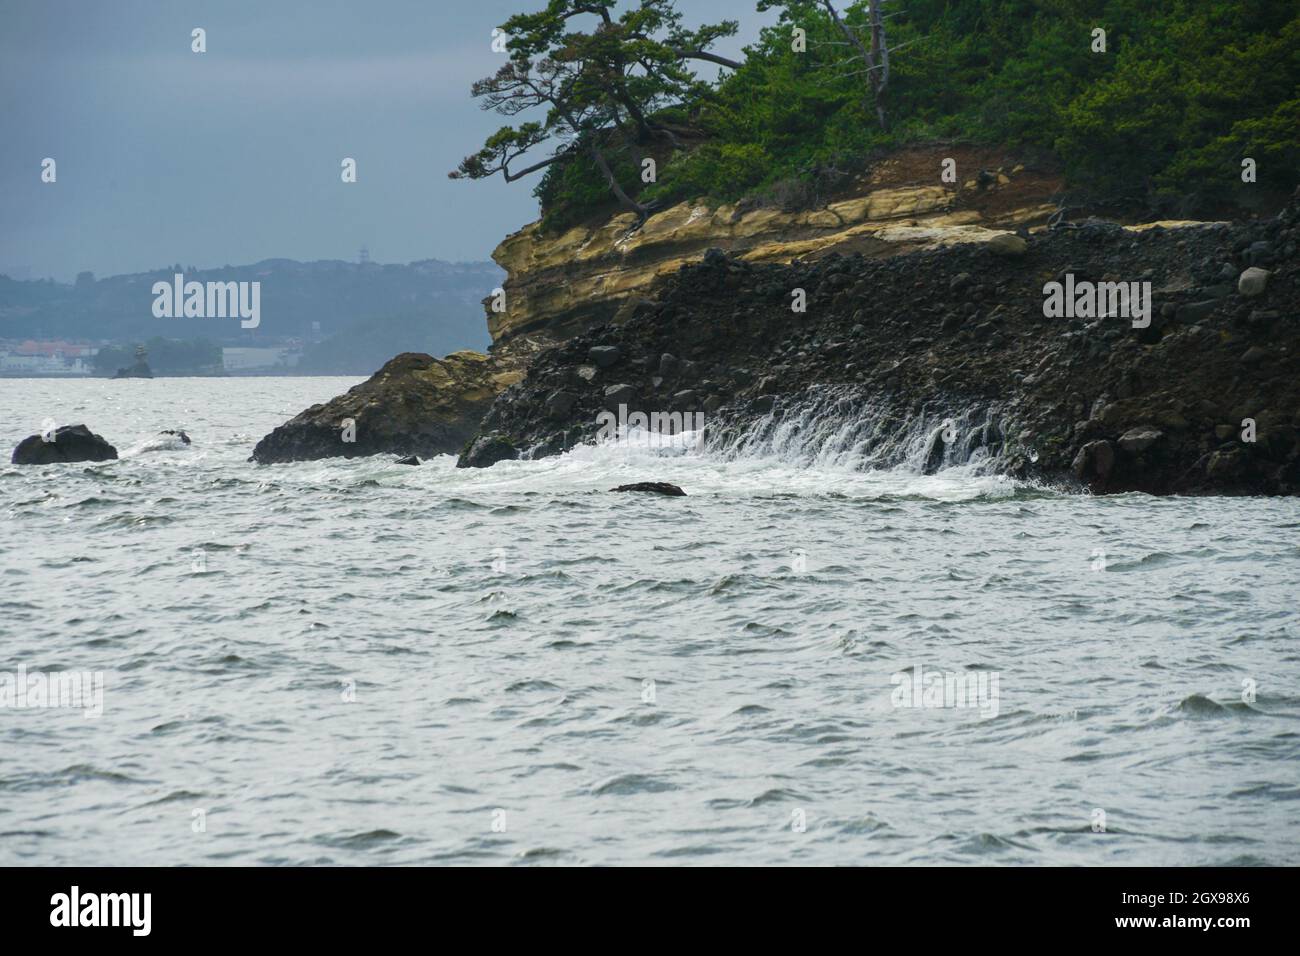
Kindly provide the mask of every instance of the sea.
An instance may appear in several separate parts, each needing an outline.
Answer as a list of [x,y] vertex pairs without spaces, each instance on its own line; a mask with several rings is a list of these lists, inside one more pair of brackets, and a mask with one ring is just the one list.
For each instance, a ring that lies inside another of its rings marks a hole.
[[[341,393],[358,378],[0,380],[0,865],[1248,865],[1300,863],[1300,509],[1292,498],[1091,496],[1015,482],[974,461],[924,475],[915,458],[881,466],[868,455],[818,449],[816,436],[727,446],[616,441],[541,460],[458,470],[449,456],[406,467],[385,456],[262,466],[248,460],[256,440],[307,406]],[[9,465],[8,450],[48,422],[86,425],[118,446],[119,461],[31,467]],[[685,497],[609,492],[616,484],[672,481]],[[183,428],[191,445],[159,434]]]

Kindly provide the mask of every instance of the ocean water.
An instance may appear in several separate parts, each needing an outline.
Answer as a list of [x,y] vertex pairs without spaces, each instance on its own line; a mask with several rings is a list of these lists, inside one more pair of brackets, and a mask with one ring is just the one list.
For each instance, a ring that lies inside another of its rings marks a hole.
[[[303,408],[343,391],[354,379],[0,381],[0,675],[102,674],[102,714],[73,706],[0,707],[0,864],[1300,864],[1300,655],[1296,601],[1300,564],[1300,511],[1295,500],[1065,496],[957,466],[926,478],[909,466],[863,471],[841,457],[792,454],[776,442],[742,455],[672,454],[636,447],[586,448],[556,459],[458,471],[449,457],[413,469],[379,458],[259,466],[246,461],[256,439]],[[47,419],[86,424],[119,446],[118,462],[23,468],[8,465],[8,450]],[[605,489],[637,479],[678,482],[688,498],[612,494]],[[185,428],[191,447],[156,440],[162,428]]]

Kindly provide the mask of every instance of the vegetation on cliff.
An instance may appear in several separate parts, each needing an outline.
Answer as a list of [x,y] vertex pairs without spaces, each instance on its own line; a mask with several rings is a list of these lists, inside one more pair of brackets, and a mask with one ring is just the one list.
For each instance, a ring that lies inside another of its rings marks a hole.
[[[709,198],[726,202],[757,194],[785,204],[812,205],[839,189],[883,151],[904,144],[957,140],[1041,151],[1064,166],[1075,203],[1119,200],[1196,216],[1235,201],[1248,206],[1261,191],[1290,191],[1300,167],[1300,10],[1292,0],[1178,0],[1160,6],[1121,0],[885,0],[890,81],[882,95],[871,86],[882,65],[874,62],[869,0],[759,0],[759,9],[777,9],[780,17],[735,65],[707,51],[715,40],[735,31],[731,22],[684,30],[671,0],[642,0],[620,15],[611,0],[552,0],[542,12],[506,21],[511,62],[473,91],[490,107],[512,116],[538,106],[548,118],[502,129],[455,174],[479,177],[505,171],[506,158],[523,163],[505,175],[546,170],[536,189],[548,226],[559,227],[609,212],[615,201],[644,215],[684,199]],[[696,81],[687,67],[707,61],[734,67],[711,82]],[[1241,164],[1248,157],[1257,163],[1257,184],[1242,183]],[[654,182],[643,181],[646,158],[657,161]]]

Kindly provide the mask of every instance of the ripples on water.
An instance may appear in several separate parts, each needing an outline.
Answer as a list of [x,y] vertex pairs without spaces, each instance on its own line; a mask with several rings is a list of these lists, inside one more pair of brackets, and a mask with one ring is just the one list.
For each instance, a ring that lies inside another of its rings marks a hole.
[[[788,465],[770,458],[723,461],[607,448],[473,472],[444,459],[413,469],[379,458],[260,467],[245,461],[257,438],[307,405],[341,392],[352,379],[132,380],[128,382],[0,380],[4,453],[47,418],[88,424],[126,452],[121,462],[20,469],[0,464],[0,671],[103,670],[107,682],[101,719],[68,709],[0,709],[0,862],[33,864],[538,863],[1294,864],[1300,861],[1300,678],[1295,601],[1300,523],[1294,500],[1062,496],[951,468],[935,476]],[[998,675],[998,711],[893,707],[894,673],[914,668]],[[632,480],[673,480],[691,494],[681,499],[606,494],[604,488]],[[158,429],[186,428],[192,447],[147,449]],[[1244,680],[1255,681],[1254,703],[1242,702]]]

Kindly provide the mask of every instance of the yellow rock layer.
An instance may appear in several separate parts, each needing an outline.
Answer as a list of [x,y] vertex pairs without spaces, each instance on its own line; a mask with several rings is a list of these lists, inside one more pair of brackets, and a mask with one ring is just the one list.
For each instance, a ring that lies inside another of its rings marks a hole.
[[974,209],[952,210],[956,192],[936,185],[881,189],[813,211],[790,213],[771,208],[742,209],[735,205],[707,206],[684,202],[653,216],[638,230],[633,213],[622,213],[597,226],[576,226],[557,236],[542,236],[536,222],[509,236],[494,251],[493,258],[508,274],[505,312],[488,312],[489,331],[495,341],[522,331],[534,332],[571,315],[592,314],[604,304],[610,314],[617,302],[646,292],[659,278],[700,259],[708,248],[719,247],[752,261],[778,263],[840,251],[882,255],[914,249],[990,241],[1007,234],[1006,228],[1041,223],[1056,209],[1043,202],[987,217]]

